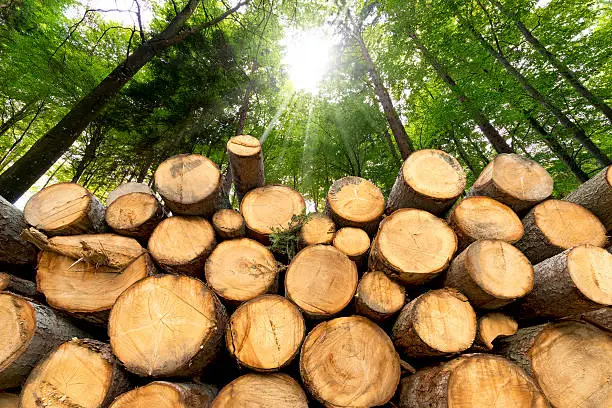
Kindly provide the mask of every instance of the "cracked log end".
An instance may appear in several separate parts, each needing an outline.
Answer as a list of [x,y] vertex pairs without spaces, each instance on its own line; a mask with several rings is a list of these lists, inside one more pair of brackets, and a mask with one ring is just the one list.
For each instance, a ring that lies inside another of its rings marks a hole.
[[236,408],[251,407],[274,408],[308,408],[308,403],[305,392],[297,382],[288,375],[287,374],[247,374],[237,378],[222,389],[212,404],[212,408]]
[[134,389],[123,394],[116,398],[109,408],[132,408],[136,407],[151,408],[210,408],[212,402],[217,392],[216,387],[204,384],[186,383],[174,383],[163,381],[155,381],[145,386]]
[[326,197],[326,202],[325,211],[334,221],[340,227],[353,227],[365,229],[369,234],[374,234],[384,212],[385,202],[384,196],[378,187],[368,180],[354,176],[348,176],[335,181],[331,186]]

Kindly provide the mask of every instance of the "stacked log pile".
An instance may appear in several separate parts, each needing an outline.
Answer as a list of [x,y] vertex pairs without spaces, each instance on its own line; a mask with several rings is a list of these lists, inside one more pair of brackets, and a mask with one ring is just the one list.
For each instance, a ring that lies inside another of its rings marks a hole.
[[[226,148],[240,209],[227,208],[219,167],[208,158],[193,154],[175,156],[162,163],[154,174],[154,189],[135,182],[121,186],[107,196],[106,207],[81,185],[62,183],[46,187],[29,199],[24,213],[0,199],[0,379],[0,407],[182,407],[186,408],[221,407],[305,408],[309,406],[342,407],[567,407],[612,408],[612,254],[606,249],[612,211],[611,169],[606,168],[563,200],[552,199],[553,180],[538,163],[510,153],[493,158],[466,195],[466,177],[457,160],[440,150],[421,150],[406,158],[387,200],[373,182],[352,175],[333,182],[327,195],[325,213],[306,214],[307,200],[291,187],[264,183],[262,147],[256,138],[242,135],[231,139]],[[277,235],[291,230],[298,253],[290,258],[275,246]]]

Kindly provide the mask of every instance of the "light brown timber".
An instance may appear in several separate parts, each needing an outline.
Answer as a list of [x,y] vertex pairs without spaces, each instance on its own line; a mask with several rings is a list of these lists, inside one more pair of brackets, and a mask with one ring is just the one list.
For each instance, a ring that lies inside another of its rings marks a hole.
[[354,261],[360,269],[367,259],[368,252],[370,248],[370,239],[367,233],[363,229],[350,227],[344,227],[337,231],[333,239],[333,246],[345,254],[353,261]]
[[511,317],[502,313],[492,312],[480,317],[478,320],[477,343],[483,345],[489,350],[494,350],[494,341],[501,337],[506,337],[515,334],[518,329],[518,322]]
[[109,204],[106,210],[105,219],[110,228],[119,234],[137,238],[143,241],[147,241],[155,228],[163,219],[165,215],[163,208],[157,199],[154,195],[142,192],[134,192],[119,196]]
[[212,408],[241,408],[245,407],[256,408],[308,408],[308,401],[305,392],[297,382],[287,374],[280,373],[268,374],[258,374],[250,373],[239,377],[221,389],[219,393],[212,404]]
[[608,232],[612,230],[612,166],[608,166],[602,170],[596,175],[586,182],[581,185],[575,190],[566,196],[565,200],[578,204],[586,208],[594,214],[601,222]]
[[300,233],[300,245],[302,248],[310,245],[325,244],[330,245],[336,232],[336,228],[332,219],[326,215],[321,213],[314,213],[309,215],[309,219],[302,226]]
[[242,238],[246,236],[246,225],[243,216],[237,211],[233,209],[223,209],[216,211],[212,218],[212,225],[219,239],[224,240]]
[[227,148],[229,163],[237,197],[239,203],[246,193],[255,188],[264,186],[264,165],[263,160],[262,147],[258,139],[249,135],[239,135],[230,138],[227,144]]
[[154,381],[144,386],[136,388],[121,395],[116,398],[109,408],[210,408],[213,400],[217,393],[216,387],[207,384],[191,383],[178,383],[162,381]]
[[360,280],[355,295],[356,313],[365,316],[376,322],[381,322],[391,317],[400,311],[406,302],[405,288],[389,278],[384,272],[376,271],[372,271],[364,274]]
[[115,200],[124,195],[135,193],[143,193],[151,195],[155,195],[153,191],[147,184],[136,182],[128,182],[120,185],[108,194],[105,203],[108,208]]

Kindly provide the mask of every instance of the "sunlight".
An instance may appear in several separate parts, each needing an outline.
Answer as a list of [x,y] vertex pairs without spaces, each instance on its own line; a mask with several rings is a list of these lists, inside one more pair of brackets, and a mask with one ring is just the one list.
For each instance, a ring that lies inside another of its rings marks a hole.
[[286,53],[283,59],[283,64],[287,66],[290,80],[295,90],[302,90],[314,94],[318,93],[318,86],[329,67],[330,56],[333,43],[331,37],[325,33],[323,29],[313,29],[313,30],[289,33],[285,39],[285,44]]

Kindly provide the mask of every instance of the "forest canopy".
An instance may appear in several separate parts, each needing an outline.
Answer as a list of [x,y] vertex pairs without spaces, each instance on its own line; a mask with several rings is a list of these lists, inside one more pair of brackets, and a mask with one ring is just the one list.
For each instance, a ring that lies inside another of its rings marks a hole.
[[228,162],[225,145],[234,134],[251,134],[262,141],[267,183],[282,183],[301,191],[313,209],[320,209],[331,183],[342,176],[353,175],[373,180],[387,196],[403,158],[419,148],[443,149],[457,158],[468,174],[468,187],[496,153],[515,152],[540,162],[555,179],[555,196],[562,196],[609,164],[612,151],[612,8],[607,0],[384,0],[380,1],[192,0],[0,0],[0,195],[19,204],[46,185],[64,181],[75,181],[102,198],[120,184],[131,180],[151,184],[153,172],[162,161],[181,152],[207,155],[225,172]]

